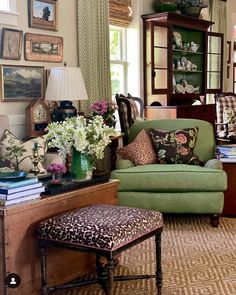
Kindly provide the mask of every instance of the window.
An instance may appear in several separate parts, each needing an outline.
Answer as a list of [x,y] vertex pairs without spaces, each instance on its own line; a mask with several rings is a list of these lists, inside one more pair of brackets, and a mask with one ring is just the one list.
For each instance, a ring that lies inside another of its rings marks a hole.
[[0,3],[0,10],[7,11],[9,11],[9,0],[1,0]]
[[17,26],[18,15],[17,12],[17,0],[0,0],[0,24],[5,24],[10,25]]
[[126,93],[127,91],[127,66],[128,68],[126,49],[126,29],[121,27],[111,26],[110,27],[110,63],[112,90],[112,96],[114,97],[116,93]]

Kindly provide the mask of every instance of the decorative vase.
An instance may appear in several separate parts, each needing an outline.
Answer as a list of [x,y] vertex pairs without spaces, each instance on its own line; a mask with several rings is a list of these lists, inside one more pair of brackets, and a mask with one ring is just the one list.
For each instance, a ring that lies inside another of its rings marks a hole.
[[93,161],[90,155],[79,152],[75,149],[73,147],[72,155],[70,171],[72,179],[75,181],[86,181],[91,179],[92,178],[93,170]]
[[51,175],[51,179],[50,184],[53,185],[61,185],[62,183],[62,173],[60,172],[52,172]]

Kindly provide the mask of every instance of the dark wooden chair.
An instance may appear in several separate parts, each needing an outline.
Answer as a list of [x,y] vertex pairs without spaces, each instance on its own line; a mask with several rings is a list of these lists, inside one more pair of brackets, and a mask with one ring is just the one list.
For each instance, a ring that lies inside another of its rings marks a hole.
[[129,94],[126,96],[122,94],[116,94],[115,99],[116,97],[116,102],[118,107],[118,111],[121,129],[121,131],[124,135],[123,139],[123,143],[125,146],[128,142],[128,137],[130,128],[135,121],[139,121],[144,119],[144,104],[142,99],[138,97],[134,97]]
[[217,140],[225,142],[234,143],[236,143],[236,95],[235,93],[227,92],[223,92],[215,95],[216,111],[216,128]]

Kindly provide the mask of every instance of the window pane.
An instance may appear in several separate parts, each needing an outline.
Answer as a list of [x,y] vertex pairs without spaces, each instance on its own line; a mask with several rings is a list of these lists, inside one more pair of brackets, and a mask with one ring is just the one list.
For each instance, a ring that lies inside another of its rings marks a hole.
[[9,0],[0,0],[0,10],[4,10],[9,11]]
[[221,38],[216,36],[208,36],[208,52],[211,53],[216,53],[220,54],[221,52]]
[[121,58],[121,34],[120,30],[112,29],[110,29],[110,59],[113,60],[120,60]]
[[167,89],[167,80],[168,74],[167,70],[155,70],[154,87],[154,89]]
[[124,93],[124,70],[123,65],[115,64],[111,64],[111,75],[112,91],[112,95],[114,95],[117,93]]
[[167,49],[159,48],[154,48],[154,67],[157,68],[165,68],[166,70],[167,66],[167,55],[168,57]]
[[168,32],[167,34],[168,30],[167,32],[168,29],[164,27],[160,27],[156,26],[154,28],[154,43],[155,41],[154,46],[168,47],[167,46],[167,40]]
[[207,75],[207,88],[210,89],[219,89],[220,87],[220,73],[218,72],[208,72]]
[[220,55],[212,54],[208,54],[208,70],[211,71],[220,71],[221,67],[221,57]]

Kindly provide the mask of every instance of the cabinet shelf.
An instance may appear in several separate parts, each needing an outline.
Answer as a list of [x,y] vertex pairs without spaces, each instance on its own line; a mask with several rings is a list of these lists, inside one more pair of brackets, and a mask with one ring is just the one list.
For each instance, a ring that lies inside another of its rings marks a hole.
[[197,52],[191,51],[187,51],[179,49],[173,49],[173,52],[181,53],[183,55],[188,55],[186,54],[191,55],[203,55],[203,52],[195,51]]
[[195,70],[197,71],[191,70],[182,70],[174,69],[173,71],[176,73],[188,73],[192,74],[197,73],[201,73],[204,71],[199,71]]

